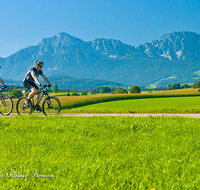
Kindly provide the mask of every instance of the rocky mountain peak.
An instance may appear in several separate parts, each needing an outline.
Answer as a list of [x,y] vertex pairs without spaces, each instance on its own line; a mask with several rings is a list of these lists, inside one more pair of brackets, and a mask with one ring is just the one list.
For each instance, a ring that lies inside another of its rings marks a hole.
[[144,44],[139,46],[138,49],[145,52],[149,57],[153,57],[157,58],[162,57],[170,59],[170,60],[179,59],[183,60],[188,59],[200,59],[200,35],[197,34],[192,32],[174,32],[172,33],[163,35],[159,40],[154,40],[149,43]]
[[41,55],[47,52],[53,54],[53,55],[57,53],[66,53],[71,47],[76,46],[80,46],[86,43],[82,40],[69,35],[69,34],[62,32],[49,38],[45,38],[40,42],[38,46],[39,54],[40,55]]
[[121,57],[133,51],[135,51],[135,47],[122,43],[120,40],[109,39],[99,38],[101,39],[96,39],[93,41],[88,43],[93,47],[93,49],[100,53],[110,57],[112,58]]

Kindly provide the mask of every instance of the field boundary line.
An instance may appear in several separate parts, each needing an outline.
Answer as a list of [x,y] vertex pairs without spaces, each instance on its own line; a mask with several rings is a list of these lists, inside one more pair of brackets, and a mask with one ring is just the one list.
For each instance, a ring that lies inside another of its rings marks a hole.
[[129,113],[131,114],[127,113],[101,113],[103,114],[97,113],[63,113],[60,115],[64,116],[68,116],[85,117],[95,117],[102,116],[102,117],[106,116],[110,116],[114,117],[118,116],[133,117],[148,117],[153,116],[151,117],[162,116],[169,116],[173,117],[174,116],[185,117],[200,118],[200,114],[182,114],[176,113],[178,114],[172,113],[171,114],[165,113]]
[[[171,113],[61,113],[60,116],[77,117],[99,117],[97,116],[106,117],[117,117],[121,116],[128,117],[149,117],[166,116],[175,117],[173,116],[184,117],[199,118],[200,120],[200,114],[191,114]],[[0,116],[1,117],[10,117],[19,116],[16,113],[12,113],[8,116]],[[30,115],[32,115],[45,116],[41,113],[34,113]]]

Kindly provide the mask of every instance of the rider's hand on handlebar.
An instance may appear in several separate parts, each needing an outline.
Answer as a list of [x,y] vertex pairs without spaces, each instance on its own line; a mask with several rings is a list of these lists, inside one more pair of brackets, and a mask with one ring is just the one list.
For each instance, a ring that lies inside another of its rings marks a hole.
[[48,86],[49,88],[53,86],[54,85],[50,84]]
[[6,90],[8,88],[5,84],[4,87]]
[[44,85],[40,83],[39,85],[42,87],[44,87]]

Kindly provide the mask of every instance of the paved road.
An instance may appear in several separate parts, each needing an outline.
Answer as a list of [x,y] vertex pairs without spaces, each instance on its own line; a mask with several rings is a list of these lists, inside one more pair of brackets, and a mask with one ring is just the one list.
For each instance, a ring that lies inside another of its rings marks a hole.
[[[62,113],[59,115],[66,116],[83,117],[87,117],[104,116],[124,116],[137,117],[141,117],[158,116],[176,116],[185,117],[200,118],[200,114],[171,114],[155,113],[135,113],[131,114],[127,113],[122,114],[120,113],[107,113],[103,114],[89,113]],[[11,113],[10,116],[16,116],[16,114],[15,113]],[[43,115],[42,113],[38,115]]]
[[141,117],[158,116],[164,116],[162,115],[169,116],[176,116],[185,117],[200,118],[200,114],[165,114],[159,113],[161,114],[157,113],[136,113],[132,114],[124,113],[126,114],[112,113],[103,114],[89,113],[76,113],[78,114],[74,113],[64,114],[63,113],[60,115],[71,116],[86,117],[103,116],[124,116],[137,117]]

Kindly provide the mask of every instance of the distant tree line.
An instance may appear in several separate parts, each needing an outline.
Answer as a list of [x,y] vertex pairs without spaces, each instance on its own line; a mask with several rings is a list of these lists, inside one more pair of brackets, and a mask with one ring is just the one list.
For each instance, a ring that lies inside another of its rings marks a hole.
[[168,85],[167,91],[168,90],[182,89],[187,88],[200,88],[200,81],[195,81],[192,86],[188,84],[182,84],[182,85],[178,83],[174,83],[173,85],[169,84]]
[[[81,91],[80,92],[77,90],[63,89],[59,89],[58,85],[56,84],[55,83],[53,90],[49,89],[46,89],[50,92],[53,91],[54,93],[61,92],[68,92],[68,94],[69,96],[86,95],[90,92],[97,93],[107,93],[120,94],[137,93],[141,93],[141,89],[140,87],[135,85],[130,88],[129,93],[127,89],[119,87],[116,87],[110,88],[106,86],[95,88],[97,89]],[[188,84],[184,84],[174,83],[173,85],[169,84],[168,83],[167,90],[171,90],[189,88],[200,88],[200,81],[195,81],[192,86]],[[13,96],[19,97],[23,95],[19,88],[25,88],[20,86],[15,85],[11,85],[6,89],[3,90],[6,92],[10,92],[10,95]],[[166,90],[166,88],[160,88],[160,90]],[[28,92],[24,95],[28,95],[29,92]],[[154,88],[153,90],[155,90]]]
[[[192,87],[186,84],[184,86],[182,85],[181,87],[181,84],[177,83],[172,84],[174,85],[168,84],[168,86],[167,90],[172,90],[186,88],[190,88]],[[186,87],[186,85],[187,85],[187,86]]]

